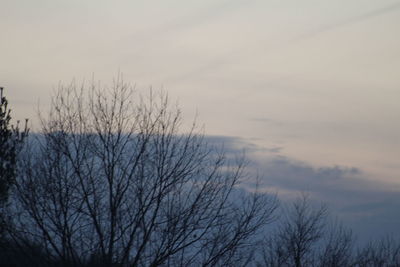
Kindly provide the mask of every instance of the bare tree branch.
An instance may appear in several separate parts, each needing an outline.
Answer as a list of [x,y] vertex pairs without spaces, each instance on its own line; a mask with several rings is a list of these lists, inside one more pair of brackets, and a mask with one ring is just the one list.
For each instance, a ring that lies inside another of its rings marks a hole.
[[180,133],[181,115],[179,109],[171,109],[166,94],[150,94],[147,100],[141,97],[135,102],[135,92],[118,78],[110,90],[93,84],[88,94],[84,87],[80,88],[73,84],[59,89],[53,98],[52,108],[48,118],[41,118],[43,131],[30,141],[21,160],[21,173],[18,177],[15,189],[15,204],[12,210],[20,216],[13,221],[14,227],[10,234],[17,243],[29,242],[35,244],[45,251],[49,259],[75,265],[101,261],[105,265],[137,266],[186,265],[194,264],[206,266],[229,265],[247,252],[257,231],[270,221],[277,204],[276,197],[256,193],[244,193],[240,202],[233,197],[242,178],[245,166],[243,160],[236,163],[228,161],[223,153],[219,153],[207,144],[195,126],[187,133]]

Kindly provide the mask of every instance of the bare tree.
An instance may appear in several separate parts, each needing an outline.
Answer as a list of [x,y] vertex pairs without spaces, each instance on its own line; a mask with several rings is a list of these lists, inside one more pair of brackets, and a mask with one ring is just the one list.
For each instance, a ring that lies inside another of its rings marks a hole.
[[331,225],[327,225],[324,235],[323,241],[321,245],[321,249],[319,255],[318,266],[325,267],[340,267],[353,266],[354,262],[353,252],[354,242],[354,238],[351,230],[347,229],[339,222],[335,221]]
[[258,230],[271,220],[277,204],[275,197],[253,192],[237,197],[237,185],[244,176],[244,161],[240,159],[234,162],[228,161],[225,156],[206,143],[203,135],[198,133],[194,124],[190,131],[184,134],[179,131],[181,116],[178,109],[169,107],[167,95],[159,94],[136,98],[131,87],[118,78],[109,90],[93,84],[88,92],[83,86],[79,89],[73,84],[66,87],[60,87],[53,99],[52,108],[47,119],[42,118],[42,131],[35,140],[31,139],[20,162],[22,171],[17,179],[14,194],[14,204],[10,211],[13,215],[13,227],[8,233],[16,243],[26,247],[32,244],[44,251],[48,262],[59,262],[65,265],[83,265],[87,263],[122,266],[205,266],[232,265],[248,251]]
[[355,262],[354,266],[365,267],[375,267],[400,266],[400,243],[393,239],[388,237],[375,242],[372,242],[368,244],[362,249],[357,253]]
[[325,206],[317,208],[311,207],[307,194],[302,194],[302,197],[293,202],[291,207],[284,212],[282,221],[279,221],[278,230],[265,240],[263,253],[264,263],[267,266],[294,266],[298,267],[305,266],[313,266],[316,264],[315,259],[315,247],[317,243],[323,237],[327,210]]
[[264,240],[260,266],[276,267],[285,266],[294,266],[298,267],[303,266],[340,267],[353,266],[354,261],[353,256],[353,247],[354,245],[352,232],[343,227],[337,220],[330,222],[327,209],[325,205],[316,206],[312,205],[308,195],[302,193],[301,197],[294,201],[290,207],[283,210],[283,216],[276,229]]
[[310,203],[307,195],[303,194],[301,198],[294,202],[292,207],[292,211],[286,214],[287,218],[282,224],[278,234],[280,240],[284,249],[284,253],[287,257],[287,261],[292,266],[300,267],[303,266],[309,266],[313,264],[313,248],[317,242],[323,237],[323,230],[327,213],[326,207],[322,206],[316,209],[310,207]]

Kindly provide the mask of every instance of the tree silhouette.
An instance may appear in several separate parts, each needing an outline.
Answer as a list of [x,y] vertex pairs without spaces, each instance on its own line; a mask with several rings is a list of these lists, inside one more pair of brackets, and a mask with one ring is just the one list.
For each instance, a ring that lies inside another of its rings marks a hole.
[[8,234],[18,245],[35,244],[35,248],[45,252],[47,263],[56,262],[75,266],[87,264],[114,266],[221,266],[246,264],[251,246],[259,229],[270,221],[277,204],[276,197],[258,193],[241,193],[237,186],[244,176],[244,160],[230,161],[223,154],[206,143],[202,134],[198,133],[195,125],[186,133],[179,132],[181,117],[179,109],[170,107],[168,97],[161,93],[136,98],[132,88],[118,78],[111,88],[102,88],[98,85],[92,85],[90,90],[78,89],[74,84],[60,88],[53,98],[52,108],[47,118],[41,118],[42,130],[35,139],[31,138],[24,150],[13,196],[13,206],[10,210],[13,220],[13,227]]
[[262,262],[260,266],[280,267],[281,266],[292,266],[299,267],[304,266],[339,267],[352,266],[353,262],[353,239],[351,231],[344,228],[340,223],[336,222],[330,224],[327,218],[327,210],[326,206],[322,205],[318,207],[313,207],[307,194],[302,194],[302,196],[292,203],[288,209],[284,210],[282,218],[274,232],[264,240],[262,251]]
[[380,240],[372,241],[359,251],[355,257],[355,264],[352,266],[363,267],[388,266],[400,266],[400,242],[390,237],[387,237]]
[[0,87],[0,226],[0,233],[3,233],[4,221],[4,206],[7,202],[9,194],[10,187],[15,180],[17,163],[17,155],[22,142],[28,133],[27,125],[25,123],[25,129],[22,131],[19,130],[18,123],[15,128],[11,124],[11,111],[8,106],[8,102],[6,98],[3,94],[3,87]]

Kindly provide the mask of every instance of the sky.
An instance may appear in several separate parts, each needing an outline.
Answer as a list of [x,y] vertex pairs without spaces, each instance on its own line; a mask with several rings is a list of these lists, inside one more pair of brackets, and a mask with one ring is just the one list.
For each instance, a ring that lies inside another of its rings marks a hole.
[[347,221],[357,225],[363,220],[366,233],[375,226],[395,231],[400,219],[394,215],[400,208],[400,103],[400,0],[340,0],[332,1],[310,0],[201,0],[128,1],[82,0],[57,1],[53,0],[0,0],[0,86],[6,87],[6,94],[12,106],[14,118],[29,118],[33,129],[38,129],[37,110],[48,110],[51,94],[59,84],[68,84],[74,79],[79,83],[94,79],[106,84],[121,73],[125,80],[144,92],[150,88],[167,90],[171,99],[177,99],[188,125],[197,114],[197,121],[204,126],[206,134],[238,151],[244,148],[263,179],[265,189],[277,190],[284,197],[299,191],[310,191],[314,197],[330,203],[334,211]]

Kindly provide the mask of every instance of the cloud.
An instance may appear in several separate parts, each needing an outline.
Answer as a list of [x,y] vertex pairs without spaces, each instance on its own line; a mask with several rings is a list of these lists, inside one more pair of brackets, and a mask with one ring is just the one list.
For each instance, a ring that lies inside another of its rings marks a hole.
[[[333,217],[337,216],[345,225],[351,227],[358,236],[360,241],[365,242],[372,238],[379,238],[385,235],[393,235],[400,238],[400,232],[398,228],[400,224],[400,215],[398,211],[400,204],[400,187],[396,185],[380,182],[378,178],[372,179],[360,169],[352,166],[315,166],[311,163],[301,161],[282,155],[282,148],[275,150],[271,148],[263,148],[248,142],[244,139],[233,137],[215,136],[206,137],[206,141],[215,144],[224,144],[224,148],[228,154],[241,152],[245,148],[247,158],[250,159],[249,172],[260,177],[259,190],[266,192],[277,192],[281,200],[286,201],[293,200],[301,192],[309,193],[312,199],[317,202],[325,202],[331,210]],[[242,185],[248,189],[254,189],[256,182],[251,180]]]

